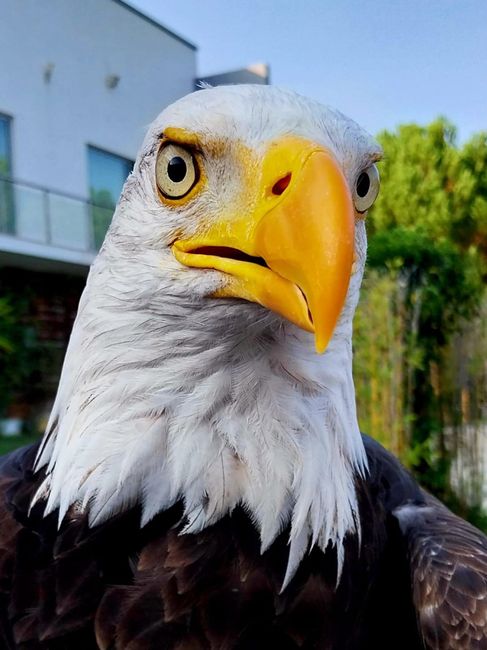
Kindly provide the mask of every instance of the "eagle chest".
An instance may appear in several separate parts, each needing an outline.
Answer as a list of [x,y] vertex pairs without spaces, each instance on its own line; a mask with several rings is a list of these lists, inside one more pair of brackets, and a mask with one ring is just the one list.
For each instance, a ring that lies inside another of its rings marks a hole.
[[[338,589],[336,552],[315,550],[303,559],[294,579],[281,595],[280,591],[288,557],[288,531],[284,531],[266,553],[261,554],[258,535],[247,515],[239,508],[213,526],[195,535],[179,535],[180,505],[160,515],[141,530],[136,508],[90,530],[84,515],[70,515],[58,531],[55,513],[44,519],[36,509],[27,517],[28,505],[39,480],[31,476],[21,482],[13,480],[7,491],[10,503],[2,509],[2,537],[5,541],[1,560],[10,567],[2,582],[3,600],[10,605],[2,609],[4,648],[47,649],[130,648],[134,650],[163,648],[183,650],[285,648],[333,649],[390,648],[391,638],[395,638],[394,647],[417,648],[415,639],[404,640],[409,645],[397,646],[397,626],[405,627],[409,604],[397,608],[403,584],[391,586],[388,550],[382,529],[368,527],[359,552],[356,538],[346,542],[346,558]],[[14,536],[15,544],[6,542]]]

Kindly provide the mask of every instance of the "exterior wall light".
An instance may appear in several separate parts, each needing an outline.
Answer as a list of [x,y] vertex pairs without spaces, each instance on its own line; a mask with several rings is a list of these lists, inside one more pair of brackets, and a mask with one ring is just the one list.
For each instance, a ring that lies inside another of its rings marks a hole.
[[117,87],[118,85],[120,80],[120,76],[115,74],[110,74],[106,76],[105,80],[105,84],[108,89],[113,89]]

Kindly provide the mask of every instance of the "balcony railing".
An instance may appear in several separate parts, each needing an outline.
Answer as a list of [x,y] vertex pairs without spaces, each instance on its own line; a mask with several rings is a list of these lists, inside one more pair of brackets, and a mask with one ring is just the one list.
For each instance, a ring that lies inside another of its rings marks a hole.
[[43,188],[33,184],[18,181],[0,176],[0,234],[6,234],[28,242],[47,245],[79,252],[96,253],[100,247],[113,214],[113,208],[100,206],[86,200]]

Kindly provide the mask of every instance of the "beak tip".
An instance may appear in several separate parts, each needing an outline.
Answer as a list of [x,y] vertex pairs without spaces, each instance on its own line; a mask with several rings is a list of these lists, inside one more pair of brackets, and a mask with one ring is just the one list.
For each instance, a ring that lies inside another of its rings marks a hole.
[[323,354],[328,346],[329,341],[328,337],[327,339],[325,339],[317,337],[315,339],[315,347],[317,354]]

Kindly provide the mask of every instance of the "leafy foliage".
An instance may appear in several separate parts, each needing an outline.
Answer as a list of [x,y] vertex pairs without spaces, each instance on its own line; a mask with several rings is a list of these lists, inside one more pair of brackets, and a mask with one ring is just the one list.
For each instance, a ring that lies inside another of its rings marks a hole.
[[439,119],[424,128],[414,124],[400,126],[396,133],[384,131],[378,137],[387,155],[381,169],[383,190],[371,216],[371,226],[373,230],[388,230],[397,226],[424,232],[437,239],[446,238],[464,248],[479,242],[487,219],[487,134],[479,134],[460,149],[456,143],[456,132],[454,126],[444,119]]
[[6,407],[16,398],[28,392],[30,383],[38,365],[39,355],[35,340],[35,330],[29,316],[29,298],[27,294],[21,295],[5,292],[0,298],[0,414],[5,411]]
[[[419,230],[399,226],[377,232],[372,238],[369,246],[368,261],[370,267],[396,272],[402,281],[407,284],[409,302],[419,299],[418,292],[420,292],[422,304],[418,315],[422,341],[431,349],[445,344],[453,332],[460,326],[462,319],[471,317],[478,308],[483,294],[483,285],[481,275],[481,267],[477,256],[471,249],[463,253],[451,240],[445,239],[436,240]],[[413,313],[413,304],[408,304],[409,312]]]
[[[452,458],[445,432],[455,418],[442,396],[447,376],[446,351],[450,350],[454,338],[479,311],[485,292],[487,249],[487,135],[480,133],[462,147],[457,146],[455,128],[443,118],[427,126],[403,125],[395,133],[383,132],[379,137],[386,155],[381,167],[382,185],[381,195],[369,216],[369,273],[356,323],[356,359],[359,411],[365,406],[367,424],[377,420],[384,426],[392,426],[391,434],[383,430],[378,433],[420,476],[423,483],[442,497],[452,500],[449,477]],[[377,406],[365,405],[364,395],[373,393],[370,388],[385,372],[390,383],[393,372],[396,379],[393,390],[384,383],[375,387],[375,395],[381,397]],[[365,314],[371,319],[370,306],[374,303],[380,305],[381,317],[373,317],[376,323],[373,338],[365,330]],[[385,404],[401,417],[400,429],[384,416],[373,416],[374,408],[384,411]],[[381,340],[388,340],[394,350],[371,353]],[[379,290],[386,291],[379,300],[374,294]],[[378,359],[375,368],[370,362],[374,356]],[[402,387],[396,386],[398,377]]]

